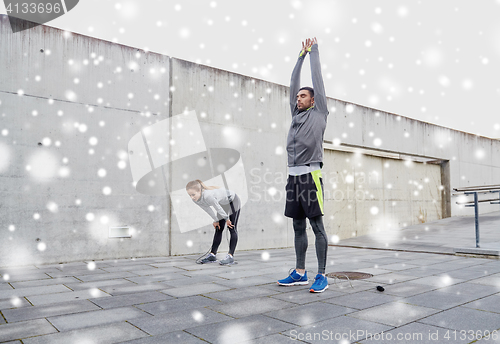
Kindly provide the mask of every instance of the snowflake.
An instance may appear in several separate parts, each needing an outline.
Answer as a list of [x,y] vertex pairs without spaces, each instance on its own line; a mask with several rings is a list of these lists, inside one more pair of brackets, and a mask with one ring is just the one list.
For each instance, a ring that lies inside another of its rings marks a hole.
[[195,321],[199,322],[203,322],[204,318],[204,316],[201,312],[197,311],[193,311],[192,313],[192,317]]
[[473,82],[469,79],[465,79],[464,81],[463,79],[462,86],[464,90],[468,90],[472,89],[473,85]]
[[89,288],[89,293],[93,298],[94,296],[94,298],[99,296],[100,294],[100,293],[99,289],[95,288],[91,288],[90,290]]
[[338,243],[340,239],[338,235],[332,235],[330,240],[333,244],[337,244]]
[[478,159],[482,159],[484,158],[486,154],[484,150],[480,148],[475,151],[475,157]]
[[46,206],[49,211],[53,213],[59,212],[58,211],[58,205],[54,202],[48,202]]
[[77,97],[76,93],[75,92],[71,90],[67,90],[65,93],[65,96],[67,100],[72,101],[76,101]]
[[398,8],[398,15],[401,17],[405,17],[407,16],[409,12],[408,8],[407,8],[403,6]]
[[383,32],[383,28],[381,24],[377,22],[373,22],[375,23],[372,23],[371,27],[374,32],[378,34],[381,34]]
[[37,249],[42,252],[46,250],[46,244],[42,242],[40,242],[39,244],[38,242]]

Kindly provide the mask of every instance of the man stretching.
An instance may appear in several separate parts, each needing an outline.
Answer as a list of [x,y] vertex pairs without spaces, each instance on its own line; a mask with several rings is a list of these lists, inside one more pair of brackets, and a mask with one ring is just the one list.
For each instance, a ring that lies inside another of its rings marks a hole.
[[[328,113],[326,96],[322,77],[317,40],[313,38],[302,42],[302,50],[291,76],[290,97],[292,120],[287,139],[287,146],[289,174],[286,189],[286,196],[285,216],[292,218],[295,235],[296,269],[286,278],[278,281],[279,286],[308,285],[307,273],[305,269],[305,260],[308,243],[306,229],[306,217],[308,218],[316,237],[315,245],[318,262],[318,273],[309,292],[322,292],[328,288],[328,283],[325,272],[328,242],[322,219],[323,213],[323,188],[321,174],[321,170],[323,163],[323,139],[326,126]],[[313,88],[307,87],[300,88],[300,75],[303,62],[309,51]]]

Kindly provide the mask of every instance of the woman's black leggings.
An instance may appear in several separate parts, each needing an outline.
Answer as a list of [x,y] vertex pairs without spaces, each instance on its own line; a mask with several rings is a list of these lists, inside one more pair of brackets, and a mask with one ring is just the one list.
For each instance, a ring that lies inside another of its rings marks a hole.
[[[229,218],[234,227],[228,229],[230,233],[229,254],[233,255],[237,244],[238,239],[237,228],[237,224],[239,217],[241,204],[239,198],[236,194],[234,200],[227,205],[220,205],[228,215],[230,213]],[[219,220],[219,228],[215,230],[211,252],[214,254],[216,254],[222,239],[222,234],[226,224],[226,219]]]
[[[316,239],[315,244],[318,263],[318,273],[324,274],[325,273],[328,244],[327,236],[323,224],[322,217],[321,215],[308,219],[314,232]],[[296,265],[296,269],[305,269],[305,263],[306,253],[308,246],[308,240],[306,230],[306,218],[302,219],[293,219],[293,226],[295,234]]]

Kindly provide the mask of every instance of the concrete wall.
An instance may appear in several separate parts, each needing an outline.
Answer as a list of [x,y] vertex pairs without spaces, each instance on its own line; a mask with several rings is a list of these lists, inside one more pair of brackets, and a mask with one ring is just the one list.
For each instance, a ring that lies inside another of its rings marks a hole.
[[[241,155],[249,198],[241,212],[238,250],[293,246],[293,233],[290,220],[283,217],[284,200],[282,191],[286,183],[286,137],[290,122],[287,87],[141,50],[43,26],[12,34],[7,17],[0,15],[0,63],[9,67],[0,78],[0,115],[2,119],[0,142],[0,186],[3,196],[0,205],[1,230],[0,266],[204,252],[209,248],[213,232],[208,215],[207,225],[192,231],[182,232],[168,196],[140,194],[136,189],[131,170],[130,141],[147,128],[186,111],[195,111],[206,147],[230,147]],[[413,169],[407,172],[403,161],[394,160],[398,167],[385,175],[382,184],[366,186],[380,204],[387,201],[383,190],[390,184],[396,185],[395,176],[421,182],[426,178],[432,180],[425,192],[433,195],[422,200],[423,204],[435,198],[443,210],[428,211],[428,220],[449,215],[471,214],[472,210],[458,208],[450,195],[450,187],[500,183],[500,142],[329,98],[330,113],[325,138],[327,147],[325,171],[338,171],[346,167],[336,166],[335,159],[353,154],[341,151],[347,149],[364,149],[363,153],[424,161],[434,159],[443,164]],[[337,218],[330,219],[336,207],[349,204],[349,199],[326,208],[325,221],[329,235],[347,236],[354,231],[359,235],[378,229],[370,225],[374,219],[384,228],[385,210],[372,215],[370,202],[358,201],[356,226],[350,228]],[[403,192],[397,211],[399,224],[418,222],[417,203],[405,202]],[[109,238],[109,227],[129,226],[132,238]],[[387,157],[375,158],[365,155],[363,165],[369,171],[374,163],[383,166]],[[483,205],[480,212],[498,210],[495,206]],[[169,170],[169,176],[176,175],[183,171]],[[228,248],[224,239],[220,251]],[[408,184],[405,192],[415,187]]]
[[[168,115],[169,75],[169,57],[79,35],[69,35],[61,30],[43,26],[13,34],[6,15],[0,17],[0,64],[4,67],[0,77],[0,115],[2,120],[0,142],[1,169],[0,184],[2,198],[0,208],[1,229],[0,252],[0,265],[14,265],[95,259],[168,254],[168,228],[169,200],[164,197],[154,197],[138,194],[133,186],[128,164],[127,143],[142,127]],[[132,226],[133,239],[108,239],[108,227],[122,225]],[[105,195],[102,190],[111,190]]]
[[437,220],[443,218],[441,182],[441,165],[407,161],[349,152],[344,152],[326,149],[324,159],[323,178],[325,193],[325,228],[330,237],[334,235],[341,239],[389,230],[393,230],[419,223]]

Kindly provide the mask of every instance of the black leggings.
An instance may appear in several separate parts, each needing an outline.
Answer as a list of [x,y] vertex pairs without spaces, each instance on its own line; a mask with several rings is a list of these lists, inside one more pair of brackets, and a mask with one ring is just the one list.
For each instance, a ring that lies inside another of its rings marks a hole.
[[[328,246],[328,242],[321,215],[308,219],[314,232],[316,239],[315,244],[318,263],[318,273],[324,274],[325,272]],[[296,267],[298,269],[305,269],[305,263],[306,253],[308,246],[308,240],[306,230],[306,218],[302,219],[293,219],[293,226],[295,234]]]
[[[233,255],[237,244],[238,239],[237,228],[237,224],[239,217],[241,204],[238,196],[236,194],[234,200],[230,204],[221,206],[227,214],[230,214],[229,217],[234,228],[228,228],[230,235],[229,250],[229,254]],[[211,251],[214,254],[216,254],[222,239],[222,234],[226,224],[226,219],[221,219],[223,220],[219,220],[219,228],[215,230]]]

